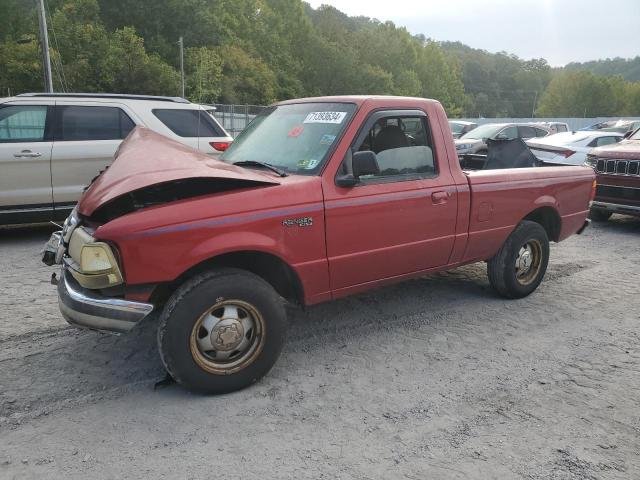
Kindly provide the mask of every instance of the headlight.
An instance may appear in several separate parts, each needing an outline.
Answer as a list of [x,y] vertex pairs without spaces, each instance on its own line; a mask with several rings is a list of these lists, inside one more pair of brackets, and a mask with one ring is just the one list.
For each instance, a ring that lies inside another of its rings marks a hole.
[[82,246],[80,256],[80,270],[85,273],[102,273],[112,269],[114,265],[112,263],[113,254],[110,248],[107,244],[99,242],[94,243],[89,243]]
[[83,287],[93,289],[105,288],[121,284],[124,280],[112,249],[107,243],[96,241],[84,228],[78,227],[72,233],[68,251],[70,258],[66,262],[72,275]]
[[456,150],[458,151],[467,150],[471,148],[471,145],[469,144],[457,144],[456,146]]
[[585,166],[588,166],[592,168],[596,168],[597,162],[597,157],[592,155],[587,155],[586,159],[584,163]]

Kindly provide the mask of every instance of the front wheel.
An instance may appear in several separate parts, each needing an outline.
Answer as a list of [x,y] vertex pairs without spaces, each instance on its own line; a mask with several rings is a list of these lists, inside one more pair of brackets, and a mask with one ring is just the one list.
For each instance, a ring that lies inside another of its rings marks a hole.
[[491,285],[499,294],[507,298],[522,298],[532,293],[542,281],[547,268],[549,257],[549,241],[545,230],[540,224],[529,221],[522,221],[510,235],[496,255],[488,261],[488,276]]
[[246,387],[264,376],[274,365],[284,344],[286,315],[282,300],[271,286],[259,277],[249,272],[233,269],[222,269],[198,275],[188,281],[178,289],[170,299],[161,315],[158,333],[158,342],[161,359],[169,374],[179,383],[190,389],[207,393],[226,393]]

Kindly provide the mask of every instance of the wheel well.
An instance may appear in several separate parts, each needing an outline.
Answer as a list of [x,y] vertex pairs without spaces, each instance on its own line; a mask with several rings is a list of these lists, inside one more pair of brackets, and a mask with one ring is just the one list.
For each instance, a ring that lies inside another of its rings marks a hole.
[[550,240],[554,241],[558,241],[560,235],[561,223],[561,218],[556,209],[552,207],[546,206],[537,209],[528,214],[523,220],[529,220],[540,224],[545,230]]
[[256,274],[272,286],[277,293],[287,300],[300,305],[304,305],[304,292],[302,284],[296,272],[285,262],[280,258],[274,255],[257,251],[242,251],[224,254],[206,260],[194,266],[182,274],[172,282],[160,285],[155,289],[151,299],[152,303],[164,303],[177,288],[189,278],[204,271],[222,267],[228,267],[242,269]]

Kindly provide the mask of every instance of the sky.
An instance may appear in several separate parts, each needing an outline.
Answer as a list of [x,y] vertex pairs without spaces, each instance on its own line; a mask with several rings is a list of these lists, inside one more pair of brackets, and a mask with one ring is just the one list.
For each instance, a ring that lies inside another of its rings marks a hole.
[[396,25],[405,27],[413,34],[422,33],[427,37],[440,41],[459,41],[472,47],[484,49],[491,52],[506,51],[525,59],[545,57],[551,66],[562,66],[573,61],[582,62],[592,60],[617,57],[630,58],[640,55],[640,0],[472,0],[307,0],[315,9],[322,4],[328,4],[351,16],[366,16],[383,21],[392,20]]

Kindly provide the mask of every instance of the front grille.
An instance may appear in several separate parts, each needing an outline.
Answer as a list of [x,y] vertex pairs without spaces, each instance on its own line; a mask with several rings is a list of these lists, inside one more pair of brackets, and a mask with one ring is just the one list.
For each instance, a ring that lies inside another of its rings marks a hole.
[[640,160],[630,160],[608,159],[598,159],[596,163],[596,171],[598,174],[611,175],[640,176]]

